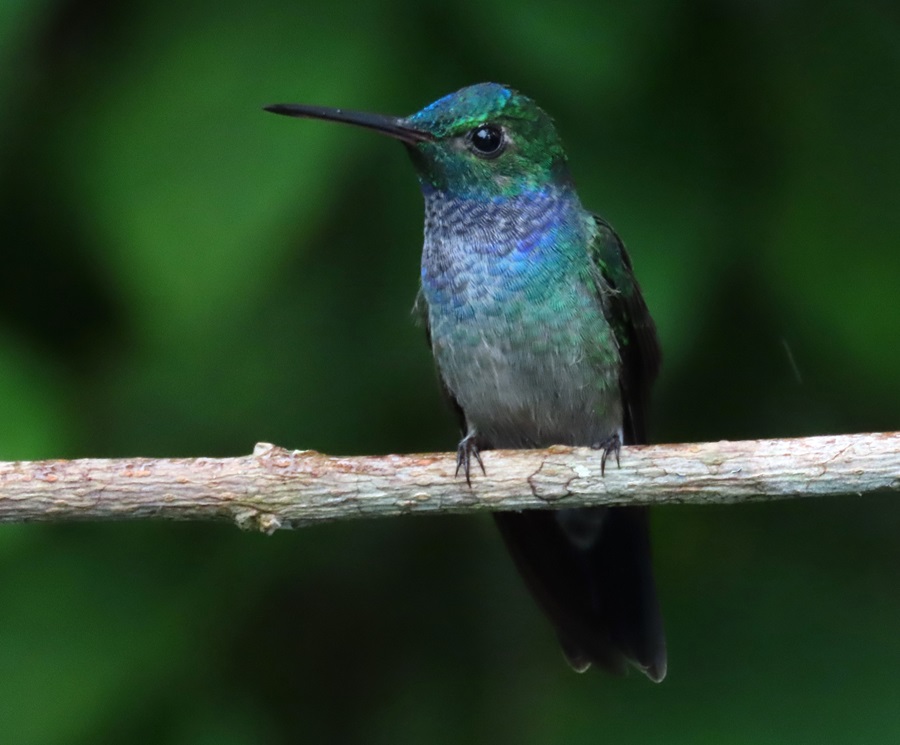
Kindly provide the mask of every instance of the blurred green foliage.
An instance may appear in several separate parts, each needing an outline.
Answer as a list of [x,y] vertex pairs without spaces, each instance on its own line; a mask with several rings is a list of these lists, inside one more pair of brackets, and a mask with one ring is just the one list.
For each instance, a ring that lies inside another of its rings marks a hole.
[[[249,452],[256,440],[345,454],[453,448],[457,435],[439,397],[421,330],[410,322],[421,242],[421,201],[401,147],[363,132],[265,115],[261,105],[288,100],[407,114],[452,89],[490,78],[533,95],[558,120],[585,203],[603,213],[624,235],[660,330],[667,361],[656,395],[655,439],[671,441],[897,429],[900,424],[900,12],[890,3],[653,2],[556,4],[527,2],[386,3],[51,0],[5,0],[0,6],[0,216],[4,246],[0,294],[0,458],[227,455]],[[224,526],[163,524],[3,526],[0,535],[0,738],[15,745],[139,742],[232,745],[287,742],[432,743],[895,743],[900,741],[900,510],[894,499],[846,500],[656,511],[656,561],[670,639],[670,675],[664,685],[569,671],[486,519],[423,519],[335,525],[265,538]]]

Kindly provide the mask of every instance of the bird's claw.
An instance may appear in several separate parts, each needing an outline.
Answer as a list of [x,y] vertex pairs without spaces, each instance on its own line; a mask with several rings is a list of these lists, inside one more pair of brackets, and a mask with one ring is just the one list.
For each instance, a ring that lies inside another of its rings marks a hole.
[[603,451],[601,458],[601,475],[605,477],[605,465],[610,454],[614,453],[617,467],[620,467],[620,452],[622,444],[620,436],[616,433],[605,440],[591,445],[592,449]]
[[480,451],[475,434],[469,434],[461,440],[458,446],[457,453],[455,476],[458,476],[462,468],[466,479],[467,485],[471,487],[471,479],[470,474],[472,457],[477,462],[481,469],[483,474],[486,475],[485,467],[480,455]]

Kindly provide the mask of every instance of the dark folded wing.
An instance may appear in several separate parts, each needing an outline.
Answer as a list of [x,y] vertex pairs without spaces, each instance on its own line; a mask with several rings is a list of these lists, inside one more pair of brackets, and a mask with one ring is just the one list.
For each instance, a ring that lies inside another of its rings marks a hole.
[[595,216],[597,235],[591,248],[592,258],[607,289],[604,293],[607,315],[613,327],[620,350],[621,360],[620,385],[625,412],[625,444],[642,444],[646,442],[646,419],[651,387],[658,374],[661,363],[661,352],[654,324],[634,274],[629,256],[615,231],[600,216]]

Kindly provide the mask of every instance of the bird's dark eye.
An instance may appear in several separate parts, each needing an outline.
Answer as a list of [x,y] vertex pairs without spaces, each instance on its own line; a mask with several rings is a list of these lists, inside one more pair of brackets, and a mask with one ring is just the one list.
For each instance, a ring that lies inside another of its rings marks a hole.
[[506,142],[506,138],[503,129],[496,125],[487,124],[479,126],[474,129],[469,133],[468,138],[472,150],[478,155],[483,158],[492,158],[497,156],[505,150]]

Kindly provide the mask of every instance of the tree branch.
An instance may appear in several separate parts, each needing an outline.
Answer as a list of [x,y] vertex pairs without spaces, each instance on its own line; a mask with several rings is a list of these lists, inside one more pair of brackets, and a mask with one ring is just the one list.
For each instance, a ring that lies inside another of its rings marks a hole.
[[267,444],[259,444],[252,455],[232,458],[75,460],[0,463],[0,522],[145,519],[232,520],[243,528],[271,531],[326,521],[407,514],[452,513],[629,504],[722,504],[777,499],[852,494],[860,496],[882,492],[900,492],[900,432],[790,439],[624,447],[619,469],[611,461],[602,477],[599,453],[590,449],[559,447],[530,451],[490,451],[483,454],[487,475],[473,474],[471,489],[455,473],[455,454],[331,457],[312,451],[289,451]]

